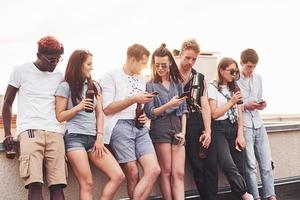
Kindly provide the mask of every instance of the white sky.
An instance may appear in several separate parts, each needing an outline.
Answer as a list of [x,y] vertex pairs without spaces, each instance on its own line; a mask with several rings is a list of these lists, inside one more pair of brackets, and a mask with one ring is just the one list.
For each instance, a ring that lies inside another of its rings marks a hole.
[[35,55],[37,47],[36,41],[46,35],[52,35],[59,39],[65,46],[64,60],[59,67],[64,71],[69,56],[74,49],[83,48],[90,50],[94,55],[94,68],[93,75],[95,79],[101,78],[104,72],[113,68],[120,68],[124,62],[127,47],[134,43],[140,43],[144,45],[151,51],[155,49],[163,42],[167,44],[170,50],[174,48],[179,48],[183,40],[190,38],[196,38],[200,44],[202,50],[217,51],[234,58],[238,61],[240,51],[248,47],[256,49],[260,56],[260,61],[257,67],[256,71],[263,76],[264,86],[264,97],[269,104],[264,113],[300,113],[298,85],[300,67],[297,59],[300,45],[300,32],[299,28],[300,10],[300,1],[294,0],[170,0],[112,0],[106,1],[80,0],[53,0],[49,1],[39,0],[0,0],[0,55],[1,60],[0,69],[0,93],[4,94],[10,72],[13,66],[22,63],[35,60]]

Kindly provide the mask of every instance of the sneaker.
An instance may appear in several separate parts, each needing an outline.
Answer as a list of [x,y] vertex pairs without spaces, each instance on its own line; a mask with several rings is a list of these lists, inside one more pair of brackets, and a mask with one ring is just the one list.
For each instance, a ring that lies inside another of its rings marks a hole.
[[276,196],[272,196],[267,199],[269,200],[277,200]]

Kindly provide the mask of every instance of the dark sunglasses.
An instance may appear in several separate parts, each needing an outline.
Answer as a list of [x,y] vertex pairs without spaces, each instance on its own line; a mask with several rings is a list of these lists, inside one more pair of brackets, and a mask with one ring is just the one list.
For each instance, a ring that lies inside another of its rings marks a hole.
[[62,61],[62,57],[60,55],[55,57],[50,58],[43,54],[41,54],[42,56],[48,63],[52,64],[56,64],[61,61]]
[[224,71],[229,71],[231,75],[235,75],[238,74],[239,71],[234,69],[227,70],[227,69]]
[[161,67],[161,68],[165,69],[169,66],[165,63],[156,63],[155,66],[157,68]]

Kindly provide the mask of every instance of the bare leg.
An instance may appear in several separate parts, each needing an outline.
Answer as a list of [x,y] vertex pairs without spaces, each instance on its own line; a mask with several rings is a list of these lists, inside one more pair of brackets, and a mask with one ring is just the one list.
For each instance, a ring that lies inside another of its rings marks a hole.
[[62,185],[58,184],[60,185],[53,185],[49,187],[50,193],[50,200],[65,200],[64,194],[63,191]]
[[172,153],[171,144],[167,143],[155,143],[154,145],[156,152],[158,160],[161,170],[160,177],[159,182],[160,180],[160,187],[163,197],[164,200],[172,200],[171,178],[172,162]]
[[156,180],[160,173],[160,168],[157,159],[156,155],[153,153],[149,154],[148,154],[141,156],[138,160],[142,167],[144,174],[136,186],[135,190],[134,191],[133,200],[146,200],[150,194],[153,186]]
[[42,183],[36,182],[29,184],[28,187],[28,200],[43,200],[42,191]]
[[139,180],[138,166],[137,165],[136,161],[130,161],[132,162],[124,163],[120,164],[124,171],[127,181],[127,189],[128,195],[130,199],[133,199],[133,196],[135,188]]
[[112,200],[117,191],[120,185],[124,180],[125,179],[125,175],[123,174],[122,170],[117,162],[114,158],[112,154],[104,147],[105,148],[107,153],[104,154],[103,157],[99,157],[94,153],[89,153],[89,157],[92,162],[96,167],[102,171],[108,176],[109,180],[104,187],[101,194],[100,199],[103,200]]
[[90,168],[87,152],[84,150],[77,150],[73,151],[67,152],[67,156],[72,168],[75,175],[79,183],[80,189],[80,200],[92,200],[92,195],[93,183],[92,174]]
[[175,200],[183,200],[184,198],[184,176],[185,158],[185,147],[181,145],[180,146],[176,145],[172,145],[172,193]]

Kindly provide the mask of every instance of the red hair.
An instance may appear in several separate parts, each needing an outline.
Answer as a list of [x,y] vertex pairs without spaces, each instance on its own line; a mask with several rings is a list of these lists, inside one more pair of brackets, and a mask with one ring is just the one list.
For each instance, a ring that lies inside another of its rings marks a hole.
[[59,55],[63,54],[64,49],[63,46],[58,40],[51,36],[47,36],[42,38],[37,42],[38,46],[38,52],[44,54],[54,54]]

